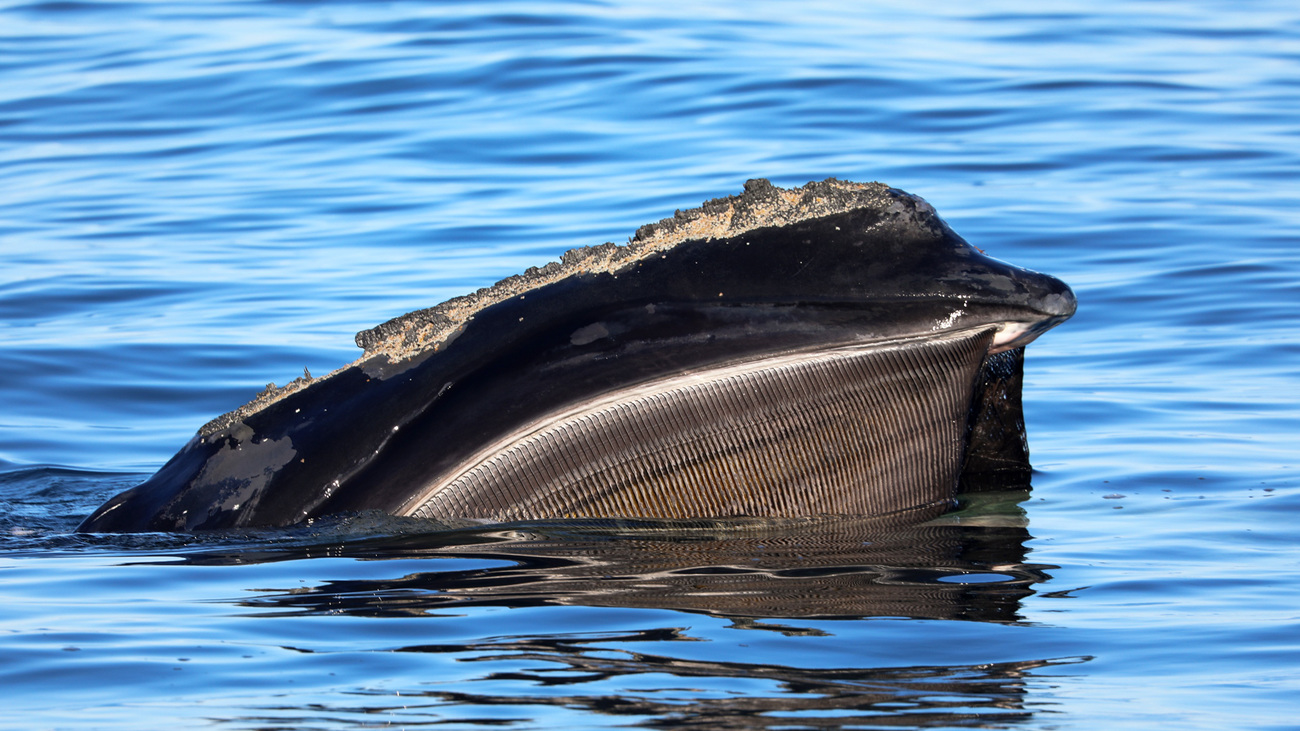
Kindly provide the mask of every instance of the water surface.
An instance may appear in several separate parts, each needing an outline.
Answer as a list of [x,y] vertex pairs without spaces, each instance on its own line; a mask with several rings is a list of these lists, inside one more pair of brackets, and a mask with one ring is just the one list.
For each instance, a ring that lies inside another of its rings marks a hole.
[[[1297,449],[1300,445],[1300,194],[1300,12],[1286,2],[971,4],[708,3],[683,10],[657,3],[139,2],[0,3],[0,532],[0,678],[11,728],[555,727],[844,728],[1294,728],[1300,666]],[[1035,468],[1032,490],[975,495],[952,517],[902,532],[843,520],[724,526],[542,525],[457,530],[363,516],[283,531],[220,536],[78,536],[72,528],[103,499],[144,479],[210,418],[244,402],[269,382],[329,371],[355,358],[352,333],[552,259],[573,246],[625,240],[637,227],[765,177],[787,187],[830,176],[885,182],[926,197],[959,233],[994,257],[1058,275],[1076,288],[1080,314],[1028,349],[1025,402]]]

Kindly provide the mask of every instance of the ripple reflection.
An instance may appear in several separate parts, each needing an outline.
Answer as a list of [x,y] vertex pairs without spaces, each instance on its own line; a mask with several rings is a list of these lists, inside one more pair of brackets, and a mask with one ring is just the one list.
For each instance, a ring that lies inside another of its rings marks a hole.
[[[1021,621],[1020,602],[1055,567],[1026,563],[1028,530],[1006,511],[1006,494],[985,495],[965,511],[920,524],[894,526],[879,520],[836,518],[778,521],[729,520],[712,522],[586,521],[521,524],[478,529],[437,531],[263,550],[207,551],[185,557],[189,563],[245,563],[331,555],[375,560],[371,577],[330,580],[280,593],[267,592],[239,603],[252,608],[297,614],[344,614],[373,617],[432,614],[475,606],[515,607],[553,605],[654,608],[706,614],[761,626],[757,619],[900,617],[1011,623]],[[408,560],[386,575],[383,559],[440,558],[490,559],[486,568],[442,570],[438,561],[429,561],[429,571],[411,572]],[[992,512],[979,506],[1002,505]]]

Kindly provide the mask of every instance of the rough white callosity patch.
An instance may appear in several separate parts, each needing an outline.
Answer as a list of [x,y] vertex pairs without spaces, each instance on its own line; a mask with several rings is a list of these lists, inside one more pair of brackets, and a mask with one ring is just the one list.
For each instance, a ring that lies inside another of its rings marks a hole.
[[646,258],[660,255],[683,242],[737,237],[755,229],[783,226],[856,210],[872,210],[880,213],[880,224],[939,229],[944,225],[927,201],[880,183],[858,183],[831,178],[792,189],[780,189],[764,179],[749,180],[742,194],[710,200],[698,208],[675,212],[674,216],[640,228],[625,246],[611,243],[568,250],[559,261],[533,268],[470,294],[457,297],[430,308],[414,311],[357,334],[356,343],[366,351],[360,359],[315,380],[307,374],[279,387],[271,383],[249,403],[206,424],[198,433],[207,437],[318,381],[379,356],[394,364],[448,346],[478,311],[560,280],[582,273],[618,272]]

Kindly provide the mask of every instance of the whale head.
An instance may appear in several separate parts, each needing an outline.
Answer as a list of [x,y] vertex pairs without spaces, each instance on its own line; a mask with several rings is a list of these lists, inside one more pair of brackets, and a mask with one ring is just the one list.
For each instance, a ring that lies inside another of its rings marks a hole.
[[80,526],[83,531],[182,531],[289,525],[332,513],[368,510],[439,520],[503,521],[608,517],[653,518],[837,515],[908,515],[949,505],[966,465],[1006,462],[1028,470],[1019,405],[1020,354],[1026,344],[1075,313],[1076,297],[1061,280],[987,257],[958,236],[923,199],[886,186],[828,180],[788,190],[755,179],[740,193],[641,228],[627,244],[574,249],[555,262],[435,307],[406,314],[356,336],[364,356],[325,377],[299,379],[210,422],[152,478],[105,503]]

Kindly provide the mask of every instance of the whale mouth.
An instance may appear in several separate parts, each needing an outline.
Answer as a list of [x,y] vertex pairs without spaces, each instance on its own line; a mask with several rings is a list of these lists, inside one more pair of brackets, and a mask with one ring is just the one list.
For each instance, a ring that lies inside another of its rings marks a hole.
[[1036,339],[1041,334],[1051,329],[1070,316],[1064,315],[1030,322],[1020,321],[1014,321],[1003,323],[995,332],[989,348],[989,354],[992,355],[1023,347]]
[[494,521],[595,517],[674,518],[728,516],[882,515],[950,500],[961,464],[967,418],[976,379],[996,331],[983,328],[789,353],[675,375],[615,391],[533,421],[471,455],[457,467],[413,495],[398,514],[429,518],[482,518]]

